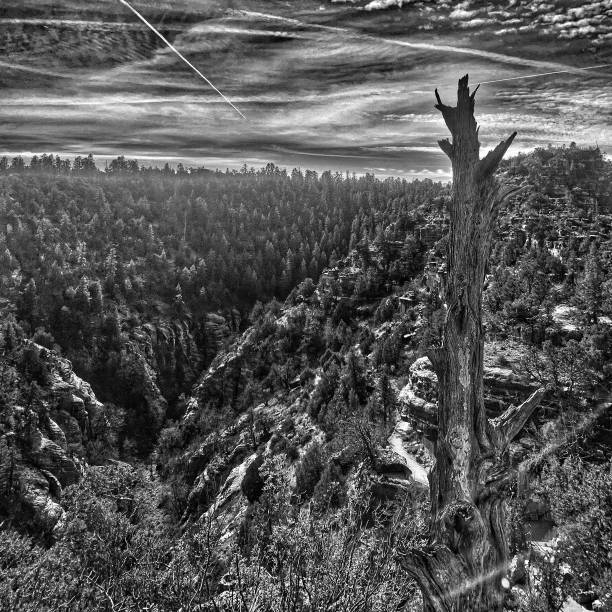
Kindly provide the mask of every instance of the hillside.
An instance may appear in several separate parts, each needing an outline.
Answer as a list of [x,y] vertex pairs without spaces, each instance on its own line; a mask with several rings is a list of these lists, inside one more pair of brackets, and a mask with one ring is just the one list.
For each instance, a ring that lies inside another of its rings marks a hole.
[[77,158],[71,166],[65,159],[36,155],[27,167],[21,158],[0,160],[0,307],[6,315],[14,314],[27,336],[70,359],[77,374],[90,382],[102,401],[128,411],[120,437],[124,455],[147,456],[167,412],[172,419],[198,375],[235,334],[245,328],[251,308],[257,300],[284,299],[294,285],[308,277],[317,280],[321,271],[347,253],[354,216],[390,201],[407,208],[424,193],[431,198],[442,189],[434,184],[337,175],[295,171],[290,175],[271,165],[257,172],[247,169],[235,173],[140,168],[137,162],[119,158],[111,162],[106,173],[97,170],[93,158]]
[[[59,523],[20,524],[13,504],[3,510],[22,534],[4,529],[2,603],[22,609],[54,609],[52,596],[42,600],[32,585],[49,585],[62,576],[61,599],[74,598],[88,609],[105,609],[109,601],[136,610],[153,603],[159,610],[350,610],[419,610],[420,595],[401,569],[404,553],[423,544],[426,533],[430,466],[438,432],[435,413],[437,379],[422,349],[438,344],[444,311],[439,292],[444,273],[446,187],[437,184],[335,178],[327,196],[325,179],[312,180],[313,198],[323,209],[346,189],[348,206],[338,213],[346,237],[312,277],[295,271],[270,293],[263,290],[242,302],[235,293],[227,303],[248,311],[233,325],[212,299],[183,283],[180,310],[162,289],[179,275],[177,242],[165,237],[173,266],[139,298],[146,310],[116,282],[103,284],[102,312],[113,312],[122,336],[107,334],[92,314],[76,323],[96,340],[82,345],[88,351],[114,339],[120,360],[106,380],[74,361],[78,373],[87,372],[100,403],[57,353],[76,354],[70,342],[55,339],[56,351],[40,348],[41,339],[52,332],[39,304],[53,294],[32,265],[37,299],[24,299],[31,284],[14,272],[4,276],[7,303],[15,299],[18,321],[6,326],[2,365],[18,382],[19,393],[3,395],[3,441],[22,440],[21,469],[68,487],[52,497],[66,509]],[[506,405],[522,403],[542,383],[549,388],[546,400],[521,437],[507,448],[508,461],[517,465],[517,480],[507,485],[506,498],[511,508],[513,566],[508,575],[508,608],[526,611],[560,610],[568,597],[589,609],[612,610],[610,587],[612,538],[610,378],[612,349],[612,166],[597,150],[572,147],[543,149],[511,159],[501,168],[507,179],[527,187],[502,213],[489,266],[485,294],[485,406],[490,417],[498,416]],[[58,415],[82,403],[58,406],[58,370],[65,388],[97,413],[120,417],[118,425],[101,426],[74,448],[80,473],[46,467],[26,443],[35,438],[57,442],[68,426]],[[179,364],[165,369],[157,346],[191,337],[202,321],[221,326],[220,342],[205,360],[200,346],[182,352],[183,368],[192,368],[179,391],[185,394],[166,414],[163,380],[172,381]],[[297,176],[207,176],[229,194],[246,185],[294,185]],[[130,363],[143,381],[139,402],[130,402],[108,383]],[[305,248],[320,230],[335,237],[331,219],[316,227],[305,213],[294,212]],[[127,279],[147,274],[145,246],[126,267]],[[39,426],[29,438],[16,415],[36,414]],[[63,265],[64,283],[83,274],[68,258]],[[140,448],[141,464],[121,439],[129,433]],[[24,269],[16,238],[9,235],[11,256]],[[115,179],[125,186],[140,180],[138,174]],[[182,210],[175,210],[174,236],[180,231]],[[90,244],[94,238],[74,222],[77,233]],[[29,364],[42,362],[48,372],[42,377]],[[197,225],[190,224],[189,244],[196,244]],[[13,185],[32,179],[13,173]],[[89,267],[87,284],[101,273]],[[37,400],[27,401],[35,379]],[[152,413],[159,419],[149,431]]]

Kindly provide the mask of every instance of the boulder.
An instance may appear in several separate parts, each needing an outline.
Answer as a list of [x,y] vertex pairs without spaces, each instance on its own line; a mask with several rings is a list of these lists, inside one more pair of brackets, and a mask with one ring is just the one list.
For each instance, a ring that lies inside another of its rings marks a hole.
[[587,591],[578,592],[575,596],[575,600],[579,605],[585,606],[592,607],[593,602],[597,599],[595,592],[591,590]]

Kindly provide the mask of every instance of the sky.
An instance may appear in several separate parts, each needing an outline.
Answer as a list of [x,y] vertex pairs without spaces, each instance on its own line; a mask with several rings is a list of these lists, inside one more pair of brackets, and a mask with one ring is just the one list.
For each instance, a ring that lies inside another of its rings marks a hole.
[[440,114],[433,107],[436,86],[446,104],[455,103],[457,79],[468,72],[473,86],[480,82],[476,111],[483,152],[516,129],[520,133],[511,149],[514,153],[552,144],[598,145],[612,155],[612,0],[506,0],[502,2],[379,0],[157,0],[135,0],[132,4],[242,112],[244,118],[161,42],[118,0],[90,0],[86,5],[75,0],[3,0],[0,15],[0,155],[51,153],[67,156],[94,154],[99,162],[122,154],[148,165],[178,164],[224,169],[275,163],[280,166],[447,180],[450,174],[449,162],[436,143],[448,135]]

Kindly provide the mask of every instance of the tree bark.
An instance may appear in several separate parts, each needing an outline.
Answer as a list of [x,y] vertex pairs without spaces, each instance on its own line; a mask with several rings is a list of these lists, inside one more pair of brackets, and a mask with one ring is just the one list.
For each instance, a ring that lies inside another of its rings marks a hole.
[[431,514],[429,545],[427,550],[413,551],[405,566],[421,587],[426,610],[434,612],[497,612],[503,609],[504,591],[501,582],[507,571],[509,556],[504,496],[506,488],[514,476],[506,460],[508,443],[516,436],[536,407],[543,394],[541,389],[518,408],[512,407],[494,421],[487,420],[483,395],[483,367],[484,337],[482,323],[482,293],[494,227],[500,204],[515,191],[500,184],[493,174],[515,136],[515,132],[480,160],[479,153],[478,129],[474,115],[475,90],[470,94],[467,75],[459,80],[457,107],[443,105],[436,89],[437,105],[452,136],[452,143],[447,139],[438,143],[451,160],[453,173],[452,194],[448,212],[450,220],[446,275],[443,288],[446,313],[441,347],[431,351],[430,358],[438,377],[438,433],[435,451],[435,464],[430,478]]

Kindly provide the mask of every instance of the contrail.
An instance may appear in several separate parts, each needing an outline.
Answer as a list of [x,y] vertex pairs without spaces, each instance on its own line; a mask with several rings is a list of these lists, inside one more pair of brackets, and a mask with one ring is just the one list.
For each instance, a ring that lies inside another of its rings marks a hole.
[[68,79],[73,78],[73,75],[68,74],[64,74],[36,68],[28,66],[0,61],[0,67],[5,68],[12,70],[16,70],[24,72],[46,76],[51,76],[59,78],[64,78]]
[[340,154],[322,153],[301,151],[292,149],[287,149],[279,147],[274,147],[278,152],[299,155],[319,157],[344,158],[371,159],[375,159],[376,156],[357,155],[351,154]]
[[303,27],[311,27],[315,29],[348,35],[357,38],[421,50],[440,51],[459,54],[471,55],[503,63],[527,66],[534,68],[558,68],[549,72],[484,81],[479,82],[483,84],[490,84],[516,80],[534,78],[558,74],[580,74],[584,71],[610,67],[612,64],[605,64],[587,67],[574,67],[555,62],[551,62],[524,58],[472,48],[422,42],[416,42],[386,38],[349,29],[349,28],[304,22],[297,19],[259,12],[243,10],[234,11],[249,16],[279,21]]
[[124,5],[129,9],[148,27],[184,62],[198,75],[216,92],[244,119],[246,119],[245,115],[202,73],[177,49],[142,15],[125,0],[119,0],[120,3]]
[[278,21],[302,27],[310,27],[317,30],[343,34],[356,38],[396,46],[429,51],[436,51],[480,57],[501,63],[528,66],[535,68],[564,71],[579,74],[581,69],[568,66],[561,63],[525,58],[479,49],[434,43],[411,41],[387,38],[343,27],[305,22],[298,19],[271,14],[239,9],[235,9],[233,12],[247,16]]
[[[571,70],[560,70],[551,72],[527,75],[505,78],[487,81],[481,81],[480,84],[489,84],[516,80],[533,78],[552,75],[558,74],[569,73],[575,73],[575,69]],[[602,68],[606,68],[612,66],[612,64],[604,64],[600,65],[587,67],[581,67],[577,69],[581,71],[592,70]]]

